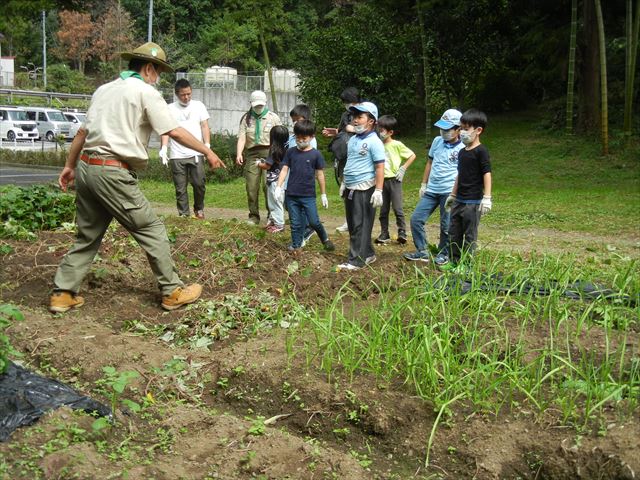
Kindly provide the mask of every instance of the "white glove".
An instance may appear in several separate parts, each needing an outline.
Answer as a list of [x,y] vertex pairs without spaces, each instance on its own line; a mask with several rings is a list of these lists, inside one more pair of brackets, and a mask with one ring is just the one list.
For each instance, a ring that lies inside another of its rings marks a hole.
[[406,172],[406,168],[403,166],[401,166],[398,171],[395,178],[396,178],[397,181],[402,182],[403,179]]
[[321,194],[321,201],[322,205],[326,210],[329,206],[329,204],[328,199],[326,194]]
[[490,212],[492,208],[492,201],[491,196],[483,196],[479,208],[481,216],[482,215],[484,215]]
[[164,166],[168,166],[169,160],[167,152],[167,149],[166,144],[164,147],[163,145],[159,151],[159,156]]
[[419,198],[422,198],[425,194],[427,190],[427,183],[421,183],[421,185],[419,191]]
[[450,212],[452,207],[454,204],[456,200],[456,195],[452,194],[450,194],[447,198],[445,202],[444,207],[446,212]]
[[376,189],[371,198],[370,202],[374,208],[377,208],[382,206],[383,205],[383,201],[382,190],[380,189]]
[[340,197],[343,197],[344,193],[346,189],[344,182],[343,181],[340,185],[339,194]]
[[278,186],[276,186],[274,191],[274,195],[276,199],[280,202],[283,202],[284,200],[285,195],[285,191],[282,187]]
[[262,159],[258,159],[256,161],[255,159],[255,164],[258,168],[262,162]]

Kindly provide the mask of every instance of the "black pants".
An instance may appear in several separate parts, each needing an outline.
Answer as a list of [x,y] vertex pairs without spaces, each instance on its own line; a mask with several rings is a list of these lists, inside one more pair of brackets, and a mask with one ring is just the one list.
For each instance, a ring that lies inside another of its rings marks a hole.
[[194,157],[171,159],[171,167],[176,196],[176,202],[179,215],[189,215],[190,211],[189,206],[188,183],[193,187],[194,199],[194,213],[204,209],[205,188],[205,170],[204,165],[205,159],[201,156]]
[[383,188],[383,204],[380,210],[379,218],[380,222],[382,235],[389,235],[389,217],[390,209],[393,208],[396,219],[398,234],[406,234],[406,227],[403,209],[402,183],[394,178],[385,178]]
[[370,202],[376,187],[372,187],[366,191],[354,190],[346,190],[344,194],[344,198],[347,222],[350,236],[350,246],[348,256],[348,263],[360,267],[365,266],[365,260],[375,254],[371,237],[375,218],[375,209]]
[[459,262],[463,254],[472,255],[476,247],[478,228],[480,221],[480,215],[479,204],[468,204],[456,202],[451,210],[449,232],[450,248],[450,258],[455,263]]

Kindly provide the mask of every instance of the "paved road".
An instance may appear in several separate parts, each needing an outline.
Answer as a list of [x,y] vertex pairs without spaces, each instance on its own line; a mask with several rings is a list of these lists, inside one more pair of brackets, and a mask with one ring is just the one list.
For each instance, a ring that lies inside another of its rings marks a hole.
[[15,185],[30,185],[34,184],[56,182],[62,168],[58,168],[30,166],[0,165],[0,185],[12,184]]

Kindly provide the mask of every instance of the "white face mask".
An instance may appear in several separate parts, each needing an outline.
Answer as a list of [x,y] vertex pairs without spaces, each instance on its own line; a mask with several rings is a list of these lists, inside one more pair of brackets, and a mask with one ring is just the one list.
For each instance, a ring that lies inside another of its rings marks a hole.
[[259,105],[251,108],[253,109],[253,110],[256,114],[260,115],[264,110],[264,105]]
[[389,136],[388,132],[382,133],[383,132],[379,132],[379,135],[382,140],[386,140]]
[[303,150],[309,147],[310,146],[310,142],[306,141],[300,141],[296,140],[296,144],[299,149]]
[[178,101],[180,106],[185,107],[186,107],[191,103],[189,102],[183,103],[182,101]]
[[346,111],[350,112],[350,107],[353,105],[349,103],[345,103],[344,106],[345,107]]
[[365,126],[367,125],[355,125],[354,128],[355,133],[358,134],[364,133],[367,127]]
[[476,137],[476,135],[475,131],[460,130],[460,136],[461,140],[465,145],[469,145],[473,143]]
[[440,133],[442,138],[446,141],[449,142],[453,140],[456,136],[456,132],[455,129],[444,130],[440,129]]

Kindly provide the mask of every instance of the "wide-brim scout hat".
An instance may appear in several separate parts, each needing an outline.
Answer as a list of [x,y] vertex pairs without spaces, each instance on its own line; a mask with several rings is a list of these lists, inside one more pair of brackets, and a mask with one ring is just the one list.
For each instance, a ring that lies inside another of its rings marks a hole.
[[159,66],[161,71],[172,73],[174,72],[173,68],[167,63],[167,59],[165,51],[160,46],[153,42],[148,42],[129,52],[121,52],[121,58],[125,60],[138,59],[144,60],[155,64]]

